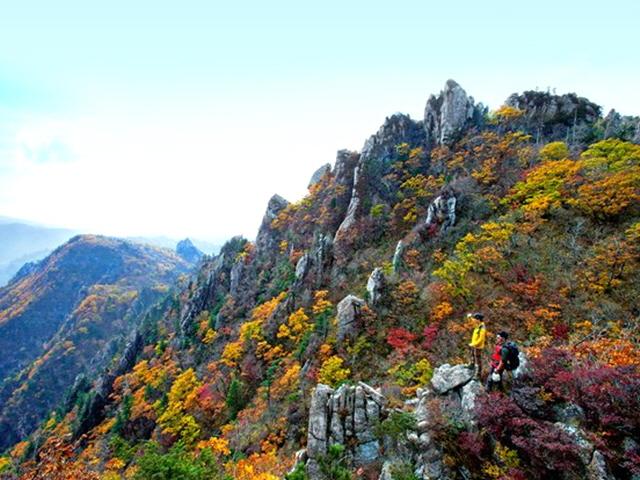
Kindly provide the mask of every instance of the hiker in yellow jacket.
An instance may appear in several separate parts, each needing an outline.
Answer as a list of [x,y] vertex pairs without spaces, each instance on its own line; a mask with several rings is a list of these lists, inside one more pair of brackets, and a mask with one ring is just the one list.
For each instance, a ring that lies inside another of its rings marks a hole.
[[471,341],[469,345],[472,351],[472,357],[474,369],[474,376],[480,380],[482,377],[482,371],[483,353],[486,343],[486,329],[484,321],[484,315],[481,313],[468,313],[467,318],[475,320],[475,325],[472,336]]

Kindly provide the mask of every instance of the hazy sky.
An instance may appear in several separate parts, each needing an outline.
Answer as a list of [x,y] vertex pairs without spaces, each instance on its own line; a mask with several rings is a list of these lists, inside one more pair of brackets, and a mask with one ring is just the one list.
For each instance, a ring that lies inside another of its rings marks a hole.
[[638,32],[640,28],[639,1],[411,1],[242,1],[57,1],[0,0],[0,214],[103,234],[192,236],[216,241],[238,233],[254,237],[269,197],[276,192],[293,201],[304,195],[310,174],[321,164],[333,161],[339,148],[359,149],[390,113],[401,111],[420,119],[428,94],[439,92],[448,78],[454,78],[476,99],[496,109],[511,92],[537,88],[577,92],[608,109],[613,107],[625,114],[640,114]]

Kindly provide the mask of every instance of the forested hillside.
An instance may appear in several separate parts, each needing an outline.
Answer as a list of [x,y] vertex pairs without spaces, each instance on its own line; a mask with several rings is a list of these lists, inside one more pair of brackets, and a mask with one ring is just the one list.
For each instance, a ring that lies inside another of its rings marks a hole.
[[[640,331],[640,119],[611,112],[603,118],[600,107],[581,97],[530,91],[509,97],[502,107],[491,113],[451,80],[442,92],[429,98],[422,121],[398,114],[388,118],[359,152],[339,151],[334,165],[314,174],[307,197],[292,204],[276,194],[270,201],[255,241],[234,237],[192,277],[139,319],[135,338],[118,358],[89,385],[78,385],[65,405],[51,411],[36,433],[9,448],[0,460],[6,478],[268,479],[281,478],[465,479],[636,478],[640,473]],[[497,331],[506,330],[523,352],[523,367],[506,392],[487,393],[467,370],[472,325],[466,312],[484,312],[489,332],[485,362]],[[55,345],[61,351],[77,348],[76,336]],[[24,357],[20,364],[2,366],[7,375],[33,359]],[[29,378],[42,367],[34,364],[22,374]],[[115,320],[125,321],[124,311],[110,310]],[[30,305],[29,299],[0,311]]]
[[112,238],[85,235],[74,237],[41,262],[23,270],[8,286],[0,289],[0,349],[3,353],[0,359],[0,449],[5,449],[31,433],[63,399],[65,394],[75,384],[81,384],[87,381],[83,375],[91,376],[102,369],[122,347],[126,336],[132,332],[146,308],[162,298],[175,283],[179,275],[188,272],[191,265],[169,251],[135,244]]

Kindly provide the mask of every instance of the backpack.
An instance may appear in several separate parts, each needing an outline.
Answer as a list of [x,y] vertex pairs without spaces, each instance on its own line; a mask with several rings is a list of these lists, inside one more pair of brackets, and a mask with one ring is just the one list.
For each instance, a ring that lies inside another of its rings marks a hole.
[[514,342],[507,342],[503,347],[506,351],[506,358],[504,362],[506,371],[511,371],[515,370],[519,367],[520,363],[519,358],[519,352],[518,348]]

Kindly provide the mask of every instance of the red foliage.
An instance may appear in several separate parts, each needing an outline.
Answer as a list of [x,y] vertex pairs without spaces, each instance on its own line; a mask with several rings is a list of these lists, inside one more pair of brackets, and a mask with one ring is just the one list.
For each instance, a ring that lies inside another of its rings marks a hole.
[[552,335],[555,340],[566,340],[568,339],[569,331],[569,326],[563,323],[558,323],[553,326],[552,331]]
[[565,470],[578,471],[581,467],[577,446],[569,436],[551,422],[536,420],[525,415],[512,399],[499,393],[492,393],[480,399],[477,409],[479,426],[484,428],[505,445],[512,445],[518,450],[520,457],[528,459],[529,463],[543,479],[550,472],[557,472]]
[[562,371],[547,381],[547,388],[560,398],[566,401],[578,404],[583,408],[591,425],[596,426],[609,431],[609,435],[616,433],[621,436],[634,435],[640,432],[640,418],[637,414],[640,410],[640,376],[634,367],[615,367],[587,365],[579,367],[572,371]]
[[570,371],[572,367],[573,356],[569,351],[552,348],[548,348],[542,351],[540,355],[531,359],[531,368],[528,373],[533,384],[540,386],[547,387],[547,382],[560,372],[566,371]]
[[425,327],[423,331],[423,340],[422,345],[424,349],[428,350],[431,348],[437,337],[439,329],[437,324],[432,324]]
[[417,339],[417,335],[401,327],[398,327],[389,329],[386,340],[389,345],[397,351],[404,352],[412,347],[412,343]]
[[458,437],[458,443],[462,451],[479,462],[481,462],[486,453],[487,447],[485,440],[479,432],[467,431],[462,431]]

